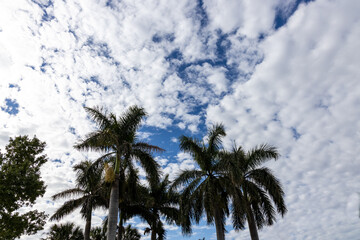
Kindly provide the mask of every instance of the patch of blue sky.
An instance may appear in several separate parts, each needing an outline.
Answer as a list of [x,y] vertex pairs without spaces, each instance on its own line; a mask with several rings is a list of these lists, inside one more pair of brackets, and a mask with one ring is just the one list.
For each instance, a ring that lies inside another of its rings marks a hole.
[[174,50],[167,56],[165,58],[166,61],[170,61],[171,62],[173,60],[183,60],[183,55],[181,51],[180,52],[180,48],[179,50],[178,48]]
[[111,51],[107,43],[103,42],[96,42],[93,37],[89,37],[84,45],[87,46],[89,46],[91,51],[96,53],[96,55],[100,57],[104,57],[112,60],[113,58],[111,55]]
[[[107,91],[108,87],[103,85],[100,81],[98,76],[90,76],[90,78],[84,78],[80,77],[83,81],[84,82],[87,84],[96,83],[94,84],[100,87],[104,89],[103,90]],[[87,88],[87,91],[91,91],[91,89]]]
[[301,136],[301,134],[297,131],[298,130],[294,127],[289,128],[291,129],[293,136],[294,139],[298,140]]
[[45,7],[45,9],[49,7],[54,5],[54,1],[53,0],[43,1],[31,0],[31,2],[35,3],[37,5],[41,8],[44,9]]
[[107,0],[105,4],[105,6],[111,8],[112,9],[116,9],[116,5],[115,2],[119,1],[117,0]]
[[[164,59],[170,63],[170,68],[176,71],[178,76],[185,82],[193,81],[188,77],[187,69],[191,66],[195,66],[197,65],[202,66],[205,62],[213,67],[223,67],[226,69],[225,73],[225,77],[231,82],[236,80],[239,76],[240,72],[238,68],[237,64],[231,63],[233,64],[227,64],[227,52],[231,47],[231,42],[227,39],[231,35],[236,33],[234,32],[228,34],[224,34],[219,30],[217,32],[217,36],[216,47],[214,51],[215,58],[207,58],[201,59],[191,62],[185,62],[182,53],[179,48],[174,50]],[[249,59],[250,62],[253,59]],[[210,45],[208,48],[211,49]]]
[[172,42],[175,40],[175,36],[174,33],[167,33],[163,34],[159,33],[157,33],[153,35],[152,40],[155,43],[159,43],[165,40],[165,41]]
[[19,92],[21,90],[20,86],[18,84],[14,84],[10,83],[9,86],[9,88],[16,88]]
[[73,127],[69,127],[68,131],[71,133],[75,135],[76,133],[76,129]]
[[69,28],[68,32],[73,35],[76,40],[77,42],[79,38],[76,33],[75,30],[74,30],[69,27]]
[[46,72],[46,67],[49,66],[49,63],[46,62],[45,58],[42,58],[42,64],[40,66],[40,71],[44,73]]
[[3,106],[2,105],[1,110],[11,115],[17,115],[19,111],[19,105],[16,100],[17,99],[13,99],[7,98],[5,100],[5,106]]
[[276,121],[274,122],[280,121],[279,118],[278,113],[275,113],[273,116],[272,121]]
[[[52,21],[56,17],[48,11],[48,8],[50,8],[54,6],[54,1],[52,0],[44,1],[40,1],[32,0],[30,1],[37,5],[42,9],[43,13],[42,18],[42,22]],[[40,23],[40,27],[42,24],[43,23]]]
[[274,29],[276,30],[278,29],[287,23],[288,20],[291,16],[297,9],[300,4],[303,3],[307,4],[307,3],[315,1],[316,0],[297,0],[292,4],[290,4],[288,8],[285,9],[281,8],[277,8],[276,11],[274,22]]
[[329,106],[322,100],[320,100],[318,104],[315,105],[315,107],[320,108],[327,110],[329,109]]
[[197,0],[197,5],[195,9],[195,13],[196,13],[195,17],[200,23],[200,27],[202,28],[208,25],[209,19],[209,18],[204,7],[204,1],[202,0]]
[[[183,135],[191,137],[194,137],[198,139],[202,139],[202,138],[206,132],[206,127],[204,124],[200,124],[198,128],[198,132],[193,133],[188,130],[184,129],[180,129],[177,125],[178,121],[174,121],[174,124],[166,129],[159,128],[150,126],[143,126],[139,131],[146,132],[150,132],[153,134],[149,138],[145,140],[151,144],[163,148],[165,152],[154,154],[161,158],[165,158],[169,160],[169,162],[177,162],[176,155],[180,150],[179,145],[179,138]],[[178,140],[175,143],[174,139]]]
[[35,66],[31,65],[24,65],[27,67],[33,69],[31,70],[35,70]]

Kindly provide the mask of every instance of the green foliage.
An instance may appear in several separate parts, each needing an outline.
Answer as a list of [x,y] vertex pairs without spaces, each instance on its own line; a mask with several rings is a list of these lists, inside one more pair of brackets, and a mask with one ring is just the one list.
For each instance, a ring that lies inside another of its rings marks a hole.
[[76,171],[76,187],[74,188],[65,190],[52,196],[53,200],[56,200],[60,198],[72,198],[64,203],[51,217],[50,220],[59,220],[72,212],[77,208],[81,208],[80,212],[87,223],[85,227],[85,240],[88,240],[90,231],[92,211],[93,209],[101,207],[107,207],[107,200],[109,189],[105,185],[105,184],[102,180],[102,176],[103,168],[101,165],[93,166],[91,161],[83,161],[73,167],[74,171]]
[[74,223],[67,223],[63,224],[55,224],[51,227],[47,237],[45,238],[40,239],[42,240],[83,240],[84,236],[81,228],[77,226],[76,227]]
[[190,137],[184,136],[180,137],[180,149],[192,155],[194,160],[198,165],[200,169],[182,171],[173,183],[172,187],[176,189],[181,186],[184,186],[181,193],[181,208],[183,219],[181,220],[183,233],[191,233],[190,220],[185,218],[189,218],[199,223],[204,212],[206,214],[208,224],[215,222],[217,233],[223,237],[224,231],[225,217],[229,215],[228,203],[228,199],[225,187],[224,178],[219,168],[219,154],[221,147],[221,138],[226,135],[223,125],[217,124],[210,129],[207,138],[207,143],[198,140]]
[[40,178],[40,168],[47,160],[46,155],[41,155],[44,150],[46,144],[35,137],[31,140],[26,136],[20,136],[13,139],[11,137],[8,144],[5,148],[6,152],[4,154],[0,152],[0,239],[14,239],[24,234],[31,235],[42,229],[45,222],[46,216],[44,212],[32,211],[21,214],[17,211],[22,207],[31,207],[39,196],[43,196],[45,192],[46,187],[44,183]]
[[122,240],[139,240],[141,239],[141,235],[136,228],[132,228],[131,225],[128,225],[125,229],[124,234]]
[[104,228],[100,227],[94,227],[96,228],[92,228],[90,232],[90,240],[106,240],[106,232]]
[[151,239],[156,239],[161,240],[165,239],[166,231],[162,222],[162,218],[169,224],[174,224],[180,225],[180,216],[179,203],[180,195],[172,189],[170,187],[170,182],[167,174],[162,181],[150,181],[148,187],[143,188],[141,196],[144,202],[144,208],[149,212],[144,218],[151,227],[144,232],[151,233]]
[[221,167],[229,180],[230,184],[227,189],[231,196],[233,203],[232,212],[233,222],[233,226],[236,230],[245,228],[245,221],[247,220],[252,239],[258,239],[257,229],[260,229],[264,226],[273,224],[276,220],[275,216],[276,212],[280,213],[283,217],[287,211],[284,200],[284,193],[280,181],[275,177],[270,169],[266,167],[261,167],[262,164],[272,159],[277,159],[279,155],[275,147],[264,144],[252,149],[246,153],[241,147],[234,146],[231,152],[222,151],[221,156]]
[[107,153],[93,163],[94,166],[103,163],[107,160],[114,160],[113,168],[115,173],[115,178],[112,185],[109,203],[108,226],[107,234],[109,239],[115,238],[118,213],[119,200],[119,196],[124,196],[119,191],[119,187],[122,183],[119,184],[119,179],[123,179],[125,170],[133,167],[133,160],[137,160],[150,178],[154,179],[159,178],[159,164],[151,157],[151,152],[156,151],[164,151],[160,147],[137,141],[136,132],[139,127],[142,120],[146,115],[144,109],[136,106],[132,106],[122,115],[117,118],[115,114],[106,112],[100,107],[89,108],[84,107],[90,117],[97,125],[98,129],[88,134],[84,139],[74,146],[77,150],[92,150],[104,153]]

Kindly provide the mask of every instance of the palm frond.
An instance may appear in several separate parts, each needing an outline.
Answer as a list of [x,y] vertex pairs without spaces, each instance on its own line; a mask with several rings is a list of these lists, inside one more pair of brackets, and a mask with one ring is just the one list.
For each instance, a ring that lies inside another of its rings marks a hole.
[[149,179],[159,179],[160,171],[160,166],[154,159],[151,154],[148,153],[137,149],[133,149],[131,156],[136,158],[136,160],[140,163],[142,167],[145,171],[146,172]]
[[99,127],[101,129],[105,129],[111,125],[112,124],[109,118],[107,113],[102,107],[96,106],[92,108],[86,107],[84,107],[85,111],[87,112],[91,119],[95,121]]
[[184,170],[179,174],[173,182],[171,189],[176,189],[182,185],[187,185],[194,180],[202,177],[204,174],[202,171],[198,170]]
[[225,129],[223,124],[215,124],[209,132],[208,137],[208,152],[214,154],[216,154],[219,150],[221,147],[222,142],[220,138],[226,136]]
[[270,145],[264,144],[262,144],[252,149],[246,154],[247,164],[248,169],[253,169],[271,159],[273,159],[277,160],[280,156],[276,148]]
[[49,220],[51,221],[60,219],[72,212],[77,208],[81,206],[86,200],[86,196],[85,196],[78,199],[72,200],[70,200],[66,202],[51,216]]
[[138,128],[141,121],[146,115],[146,113],[144,109],[135,105],[128,108],[128,110],[120,117],[119,117],[117,126],[119,127],[118,131],[128,133],[132,132],[135,133]]
[[52,200],[56,200],[60,198],[64,198],[76,196],[85,194],[86,192],[83,190],[79,188],[75,188],[71,189],[65,190],[52,196]]
[[133,144],[133,148],[136,149],[138,149],[144,151],[148,153],[157,152],[164,152],[165,150],[157,146],[153,145],[143,142],[141,142],[137,141],[137,142]]
[[205,157],[206,152],[205,152],[203,147],[201,143],[197,139],[185,136],[181,136],[180,139],[180,146],[179,146],[181,150],[192,155],[194,159],[200,166],[200,167],[204,165],[204,163],[202,162]]
[[113,143],[112,141],[110,132],[108,131],[97,130],[97,131],[92,132],[87,135],[84,140],[82,140],[78,143],[74,145],[74,148],[78,150],[91,150],[101,152],[105,152],[111,150],[113,147]]
[[255,183],[264,188],[264,190],[268,192],[274,203],[277,208],[277,210],[283,217],[287,210],[287,209],[285,205],[284,198],[285,192],[284,194],[283,188],[280,182],[272,173],[270,169],[263,167],[265,168],[261,168],[253,170],[249,173],[249,179],[252,179]]

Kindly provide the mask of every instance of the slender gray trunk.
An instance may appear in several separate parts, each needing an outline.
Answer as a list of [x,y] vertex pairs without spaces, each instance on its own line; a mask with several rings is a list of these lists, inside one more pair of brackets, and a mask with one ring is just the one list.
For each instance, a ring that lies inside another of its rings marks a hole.
[[219,208],[215,208],[215,224],[216,230],[217,240],[225,240],[225,233],[222,218],[221,210]]
[[116,174],[115,179],[112,185],[110,197],[108,219],[107,239],[108,240],[115,240],[116,238],[116,232],[118,217],[119,196],[119,176],[120,175]]
[[92,205],[90,202],[88,208],[89,209],[86,216],[86,223],[84,233],[84,240],[90,240],[90,233],[91,225],[92,209]]
[[253,214],[250,206],[248,206],[247,217],[248,223],[250,234],[252,240],[259,240],[258,232],[257,230],[257,226],[255,220],[255,218]]
[[123,223],[124,222],[123,219],[123,214],[124,213],[120,212],[120,218],[118,228],[118,235],[117,240],[121,240],[124,232]]
[[156,233],[155,228],[156,227],[152,226],[151,233],[151,240],[156,240]]

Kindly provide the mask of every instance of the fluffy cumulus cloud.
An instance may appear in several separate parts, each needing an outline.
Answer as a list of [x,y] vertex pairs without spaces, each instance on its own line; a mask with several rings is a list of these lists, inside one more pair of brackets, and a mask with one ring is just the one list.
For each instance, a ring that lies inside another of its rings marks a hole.
[[[354,2],[329,1],[317,1],[310,4],[301,6],[290,19],[286,25],[270,36],[259,47],[264,51],[264,60],[257,68],[249,81],[237,85],[233,93],[223,98],[218,105],[209,107],[207,113],[208,121],[223,121],[228,127],[229,139],[236,139],[238,143],[249,148],[260,142],[268,142],[278,146],[283,156],[277,163],[272,166],[284,184],[289,213],[272,228],[267,228],[260,233],[261,237],[267,239],[305,239],[355,239],[357,234],[355,230],[359,225],[356,207],[352,205],[359,187],[359,177],[357,173],[360,166],[358,159],[360,148],[356,145],[359,140],[359,121],[360,111],[358,107],[360,86],[358,80],[360,72],[356,66],[360,64],[360,57],[355,53],[359,46],[358,38],[360,29],[358,24],[359,18],[357,11],[360,5]],[[247,239],[247,234],[230,232],[228,237],[236,239]],[[352,214],[348,215],[350,207]]]
[[[47,153],[50,160],[43,169],[42,175],[48,187],[45,195],[35,206],[51,215],[63,202],[50,200],[51,195],[73,186],[75,173],[71,170],[73,165],[84,159],[96,159],[98,154],[75,151],[71,146],[96,127],[88,118],[82,106],[100,105],[119,115],[129,106],[136,104],[143,106],[148,114],[138,139],[158,143],[169,152],[156,158],[166,174],[172,179],[182,170],[196,168],[190,156],[178,151],[178,136],[182,134],[203,137],[207,127],[216,122],[223,122],[228,134],[223,144],[229,148],[234,140],[248,149],[263,142],[277,146],[282,156],[278,161],[269,164],[281,180],[285,188],[288,213],[273,226],[264,228],[260,233],[261,239],[354,239],[360,234],[357,208],[360,185],[359,168],[360,113],[359,54],[360,18],[358,1],[322,0],[310,1],[280,0],[262,1],[248,0],[223,2],[218,0],[178,1],[75,0],[65,1],[39,0],[2,1],[0,12],[0,147],[5,146],[9,138],[21,134],[34,135],[47,142]],[[214,228],[201,225],[194,229],[194,238],[212,237]],[[232,239],[249,239],[249,231],[234,232],[229,224],[227,238]],[[181,239],[180,229],[167,225],[169,239]],[[63,220],[74,220],[83,226],[84,220],[75,212]],[[94,212],[93,225],[100,225],[104,211]],[[133,225],[146,228],[136,218]],[[40,239],[41,233],[24,239]]]

